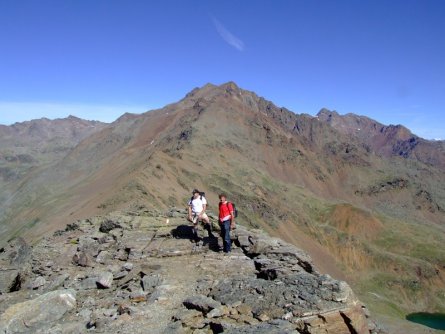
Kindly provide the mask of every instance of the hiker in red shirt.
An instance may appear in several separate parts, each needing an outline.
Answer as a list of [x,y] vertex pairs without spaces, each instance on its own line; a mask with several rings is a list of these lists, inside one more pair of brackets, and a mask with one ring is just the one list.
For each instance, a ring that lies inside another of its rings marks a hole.
[[234,209],[232,203],[228,202],[225,194],[220,194],[219,197],[220,201],[219,206],[219,221],[221,229],[221,236],[223,240],[223,251],[226,253],[230,253],[231,249],[231,243],[230,230],[235,228],[235,218]]

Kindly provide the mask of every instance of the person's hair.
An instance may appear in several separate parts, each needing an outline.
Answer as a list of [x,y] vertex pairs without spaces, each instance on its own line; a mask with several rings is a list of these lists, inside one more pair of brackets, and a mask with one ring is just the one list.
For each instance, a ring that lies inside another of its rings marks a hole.
[[221,197],[227,198],[226,194],[222,193],[220,194],[219,195],[219,199],[223,198]]

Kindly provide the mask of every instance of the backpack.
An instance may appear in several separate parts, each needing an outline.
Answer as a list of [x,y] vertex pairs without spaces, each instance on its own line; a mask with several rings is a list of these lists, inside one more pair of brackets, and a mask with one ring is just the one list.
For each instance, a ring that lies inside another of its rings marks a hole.
[[239,217],[238,216],[238,212],[236,208],[236,205],[232,202],[227,201],[226,206],[227,204],[227,209],[230,202],[230,204],[232,204],[234,215],[235,218]]

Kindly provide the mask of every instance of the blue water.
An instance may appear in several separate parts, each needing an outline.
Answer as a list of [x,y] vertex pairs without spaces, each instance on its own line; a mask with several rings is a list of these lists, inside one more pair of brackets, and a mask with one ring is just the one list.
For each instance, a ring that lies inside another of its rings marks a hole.
[[415,313],[409,314],[406,317],[407,320],[430,327],[430,328],[439,329],[445,330],[445,314],[437,313],[428,313],[423,312],[419,313]]

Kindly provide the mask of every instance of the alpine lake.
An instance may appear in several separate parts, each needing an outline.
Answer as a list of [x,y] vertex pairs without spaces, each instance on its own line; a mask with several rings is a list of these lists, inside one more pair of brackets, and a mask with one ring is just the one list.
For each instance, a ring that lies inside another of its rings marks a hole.
[[435,329],[445,330],[445,314],[441,313],[431,313],[422,312],[418,313],[412,313],[407,315],[406,318],[409,321],[424,325],[425,326]]

